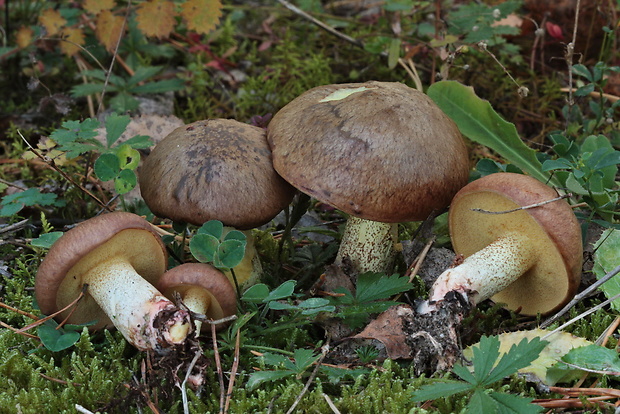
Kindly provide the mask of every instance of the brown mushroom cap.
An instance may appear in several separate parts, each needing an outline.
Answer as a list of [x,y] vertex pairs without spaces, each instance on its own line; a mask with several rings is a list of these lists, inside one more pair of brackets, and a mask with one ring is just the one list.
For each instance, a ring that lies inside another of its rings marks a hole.
[[531,243],[535,243],[536,262],[527,272],[501,292],[492,297],[494,301],[507,304],[508,309],[519,310],[524,314],[550,313],[567,303],[575,294],[580,282],[582,262],[582,242],[580,226],[569,204],[563,199],[537,207],[504,214],[486,214],[471,209],[482,209],[488,211],[505,211],[553,199],[559,196],[554,190],[532,177],[511,173],[499,173],[489,175],[472,182],[460,190],[451,202],[449,224],[454,251],[467,257],[482,249],[504,234],[512,231],[527,236]]
[[211,265],[202,263],[186,263],[173,268],[167,271],[158,282],[157,287],[165,296],[172,300],[174,292],[178,292],[182,298],[187,289],[198,287],[205,290],[212,298],[209,309],[207,310],[206,315],[215,320],[221,319],[236,314],[236,293],[234,287],[223,273]]
[[[83,287],[83,278],[91,268],[112,257],[118,257],[128,261],[138,273],[151,284],[155,284],[161,275],[165,272],[167,264],[167,255],[164,244],[148,222],[135,214],[123,212],[114,212],[90,219],[70,230],[54,243],[38,270],[35,279],[35,296],[40,309],[43,314],[49,315],[65,307],[78,297]],[[60,314],[57,319],[62,320],[72,312],[68,322],[78,324],[98,320],[93,329],[112,326],[112,322],[91,296],[87,294],[79,302],[75,310],[71,309]]]
[[155,147],[140,170],[140,185],[143,198],[149,207],[156,215],[178,221],[199,225],[211,219],[217,219],[227,225],[242,229],[254,228],[268,222],[290,203],[295,190],[273,170],[271,154],[263,129],[233,120],[214,119],[195,122],[176,129]]
[[425,219],[431,211],[444,209],[458,190],[467,183],[469,167],[467,149],[455,124],[424,94],[403,84],[374,81],[360,84],[345,84],[320,86],[309,90],[286,105],[275,115],[268,128],[268,140],[273,152],[274,167],[278,173],[299,190],[354,216],[381,222],[399,222]]

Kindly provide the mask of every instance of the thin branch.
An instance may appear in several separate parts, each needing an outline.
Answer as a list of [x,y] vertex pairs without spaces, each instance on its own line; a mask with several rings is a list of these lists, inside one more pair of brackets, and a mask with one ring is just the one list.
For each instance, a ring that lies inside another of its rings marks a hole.
[[220,406],[219,404],[220,410],[218,410],[222,413],[224,412],[225,400],[225,394],[226,392],[224,384],[224,379],[222,367],[217,343],[216,326],[215,324],[211,324],[211,331],[214,355],[220,388]]
[[486,214],[505,214],[534,208],[538,207],[563,199],[571,197],[573,195],[570,193],[568,193],[553,199],[548,200],[533,204],[512,209],[503,211],[490,211],[478,208],[472,208],[471,211],[479,212]]
[[241,330],[237,329],[236,334],[234,357],[233,363],[230,374],[230,378],[224,406],[224,414],[226,414],[229,412],[229,408],[232,397],[233,390],[239,363],[240,347],[240,331]]
[[294,412],[297,406],[307,391],[309,390],[310,386],[316,377],[324,359],[329,352],[330,348],[329,342],[322,347],[321,354],[320,358],[317,360],[316,365],[312,373],[309,378],[304,387],[294,402],[289,409],[286,414],[290,414]]
[[179,387],[181,389],[182,399],[184,414],[190,414],[189,407],[186,385],[188,381],[192,371],[202,353],[202,349],[198,349],[195,354],[187,369],[187,371],[183,381],[182,382]]

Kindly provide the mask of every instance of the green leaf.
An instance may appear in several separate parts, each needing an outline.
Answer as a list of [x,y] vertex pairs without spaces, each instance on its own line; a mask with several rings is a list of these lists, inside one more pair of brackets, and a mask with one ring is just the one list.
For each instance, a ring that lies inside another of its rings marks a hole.
[[127,115],[118,115],[115,113],[110,114],[105,121],[106,137],[107,147],[111,148],[114,143],[118,140],[127,127],[130,121],[130,117]]
[[359,304],[386,299],[396,294],[410,290],[413,285],[408,281],[408,277],[402,276],[395,274],[391,276],[387,276],[383,273],[372,273],[370,272],[359,275],[356,290],[356,302]]
[[286,370],[279,371],[263,371],[255,372],[251,373],[248,380],[246,384],[246,388],[251,391],[255,389],[262,384],[266,382],[272,382],[284,378],[295,375],[293,372]]
[[[494,400],[497,412],[501,414],[533,414],[543,412],[543,407],[531,403],[532,399],[516,395],[494,392],[489,392],[488,397]],[[492,412],[490,411],[477,411],[477,413],[486,412]]]
[[[620,264],[620,231],[612,229],[606,229],[598,240],[594,245],[594,265],[593,270],[597,278],[600,279]],[[620,277],[613,277],[602,285],[601,289],[607,298],[611,298],[620,292]],[[620,299],[611,303],[611,307],[620,312]]]
[[390,43],[388,51],[388,66],[390,69],[394,69],[398,63],[398,60],[400,57],[401,40],[397,38],[393,38]]
[[264,302],[265,298],[269,295],[269,289],[267,285],[261,283],[252,286],[245,291],[242,295],[241,300],[253,303],[259,303]]
[[494,400],[485,392],[483,390],[477,389],[472,395],[466,408],[466,413],[470,414],[493,413],[497,413],[498,407]]
[[132,170],[124,169],[119,172],[118,176],[114,179],[115,191],[119,194],[125,194],[135,188],[137,184],[137,178],[135,172]]
[[289,280],[283,283],[275,289],[269,293],[269,295],[262,301],[265,303],[290,297],[293,293],[297,281]]
[[232,230],[227,233],[224,238],[224,241],[229,240],[238,240],[244,242],[246,242],[247,239],[244,233],[240,231],[236,230]]
[[0,216],[10,216],[17,213],[23,208],[27,206],[34,206],[38,205],[43,206],[51,206],[62,207],[66,204],[64,200],[58,200],[57,195],[53,193],[43,193],[37,188],[29,188],[29,189],[12,194],[3,197],[0,203]]
[[231,269],[239,264],[242,260],[244,256],[245,252],[245,242],[238,240],[232,239],[223,241],[218,247],[217,254],[218,258],[221,262],[223,268]]
[[195,258],[200,262],[205,263],[209,262],[213,262],[219,245],[219,240],[212,235],[208,234],[200,233],[202,234],[197,234],[190,240],[189,245],[190,251]]
[[135,170],[138,166],[140,159],[140,154],[137,150],[126,144],[123,144],[114,150],[115,153],[119,160],[119,165],[120,169],[126,169]]
[[136,69],[134,73],[129,79],[127,83],[130,85],[136,85],[147,80],[149,78],[153,77],[161,71],[163,67],[161,66],[141,66]]
[[114,180],[112,179],[116,178],[120,171],[120,163],[118,158],[115,154],[111,153],[104,153],[97,158],[94,165],[94,169],[95,173],[100,180],[105,181]]
[[315,355],[313,350],[300,348],[302,349],[295,349],[293,357],[294,361],[294,365],[296,369],[296,374],[302,374],[306,370],[320,358],[320,355]]
[[221,221],[215,220],[210,220],[205,223],[197,230],[197,234],[208,234],[219,240],[221,239],[223,232],[223,225]]
[[[542,182],[548,182],[549,175],[542,172],[542,166],[536,155],[536,151],[526,146],[520,138],[514,125],[504,120],[496,113],[488,102],[477,97],[473,89],[465,86],[455,81],[441,81],[431,85],[427,91],[428,95],[456,124],[461,132],[471,140],[491,148],[508,161]],[[558,184],[556,179],[552,179],[554,184]]]
[[412,400],[415,402],[421,402],[429,400],[435,400],[439,398],[446,397],[459,393],[472,390],[472,388],[470,384],[459,381],[441,380],[441,382],[425,385],[413,393]]
[[37,333],[42,343],[45,347],[53,352],[61,351],[74,345],[80,338],[80,333],[73,330],[67,330],[63,328],[58,328],[58,324],[54,320],[50,319],[37,328]]
[[586,66],[582,64],[577,64],[572,66],[572,72],[587,79],[588,81],[593,82],[592,74]]
[[[519,344],[513,345],[507,353],[503,355],[495,367],[484,380],[484,384],[491,384],[517,372],[520,369],[529,366],[533,361],[537,359],[542,351],[549,342],[543,341],[537,337],[530,340],[524,338]],[[496,336],[493,346],[499,348],[499,341]],[[482,341],[481,348],[482,350]]]
[[163,93],[173,91],[177,91],[183,89],[185,85],[183,80],[179,79],[169,79],[155,82],[151,82],[141,85],[135,87],[131,89],[131,93],[138,93],[142,94],[147,93]]
[[475,378],[478,383],[482,383],[486,379],[496,363],[499,356],[499,352],[500,342],[497,336],[482,336],[480,342],[479,347],[475,347],[473,350],[474,355],[473,359],[474,375]]
[[60,238],[64,233],[60,231],[45,233],[40,235],[39,237],[32,240],[30,244],[33,246],[48,249],[52,246],[54,242]]
[[598,371],[605,371],[617,376],[620,375],[620,360],[617,351],[597,345],[593,344],[573,349],[561,358],[563,362],[576,366],[580,368]]
[[125,144],[129,145],[131,148],[138,149],[143,149],[151,147],[153,143],[150,137],[145,135],[137,135],[125,141]]

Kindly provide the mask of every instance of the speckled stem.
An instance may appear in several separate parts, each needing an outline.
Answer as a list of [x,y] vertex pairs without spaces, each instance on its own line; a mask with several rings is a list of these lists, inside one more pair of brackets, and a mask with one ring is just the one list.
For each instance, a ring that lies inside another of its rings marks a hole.
[[165,348],[184,342],[190,330],[189,314],[185,311],[179,310],[176,306],[136,272],[130,264],[120,259],[113,259],[99,264],[88,273],[84,280],[88,285],[88,292],[108,316],[115,326],[132,345],[141,350],[154,350],[158,352],[163,352]]
[[348,257],[358,273],[371,272],[387,272],[391,270],[396,251],[394,246],[397,242],[397,224],[376,222],[351,216],[347,221],[339,250],[335,262],[337,265],[341,265],[344,258]]
[[448,292],[456,290],[466,294],[474,304],[489,298],[501,291],[516,280],[534,264],[536,257],[536,253],[532,243],[528,238],[515,233],[511,233],[498,239],[483,249],[465,259],[463,263],[453,268],[448,269],[441,274],[432,286],[429,302],[442,300]]

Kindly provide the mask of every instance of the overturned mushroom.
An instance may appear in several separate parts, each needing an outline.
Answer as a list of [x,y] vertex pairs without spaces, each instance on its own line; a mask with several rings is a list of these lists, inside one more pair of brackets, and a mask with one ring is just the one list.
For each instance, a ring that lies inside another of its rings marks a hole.
[[[168,298],[174,299],[175,294],[179,296],[185,306],[192,312],[203,315],[214,320],[219,320],[236,314],[236,291],[226,276],[220,271],[211,265],[200,263],[186,263],[169,270],[160,279],[157,286]],[[203,326],[202,321],[196,320],[195,323],[197,336]],[[219,329],[226,324],[218,324],[215,329]]]
[[154,350],[160,352],[173,345],[183,343],[191,328],[188,313],[178,308],[153,287],[166,269],[167,255],[163,244],[148,222],[133,213],[115,212],[96,217],[84,222],[67,232],[54,244],[41,264],[35,279],[35,294],[41,313],[50,315],[64,308],[76,299],[87,284],[86,294],[75,306],[60,313],[56,319],[78,324],[97,321],[93,329],[115,326],[132,345],[141,350]]
[[268,127],[268,140],[273,152],[274,167],[282,177],[301,191],[350,214],[337,259],[338,264],[346,257],[351,260],[357,272],[376,271],[387,271],[397,238],[395,222],[425,220],[432,212],[446,208],[454,194],[467,182],[469,168],[467,149],[457,127],[426,95],[403,84],[383,82],[369,82],[360,84],[325,85],[311,89],[284,106],[274,117]]

